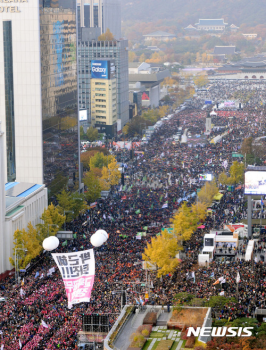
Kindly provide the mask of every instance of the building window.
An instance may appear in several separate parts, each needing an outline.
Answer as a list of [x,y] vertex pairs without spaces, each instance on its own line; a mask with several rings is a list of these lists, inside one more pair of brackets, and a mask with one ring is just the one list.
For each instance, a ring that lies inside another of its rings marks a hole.
[[7,178],[8,182],[15,181],[16,177],[15,147],[15,127],[14,104],[14,98],[13,75],[13,62],[12,39],[12,21],[3,21],[3,33],[4,55],[4,65],[5,87],[5,98],[6,120],[6,141],[7,163]]
[[245,76],[245,79],[248,79],[248,76]]
[[252,79],[256,79],[256,75],[254,75],[253,74]]
[[260,79],[264,79],[264,76],[260,76]]

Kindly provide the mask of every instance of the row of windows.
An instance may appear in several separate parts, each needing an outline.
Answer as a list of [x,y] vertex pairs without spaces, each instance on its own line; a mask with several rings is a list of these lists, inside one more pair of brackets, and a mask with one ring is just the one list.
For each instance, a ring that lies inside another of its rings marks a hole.
[[100,105],[96,104],[96,107],[101,108],[106,108],[106,105]]
[[95,82],[95,85],[106,85],[106,83],[104,82]]

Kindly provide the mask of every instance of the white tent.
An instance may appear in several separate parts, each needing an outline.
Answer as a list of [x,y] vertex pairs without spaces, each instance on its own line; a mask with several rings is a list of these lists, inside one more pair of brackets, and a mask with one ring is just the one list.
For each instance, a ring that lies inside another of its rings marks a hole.
[[217,116],[217,113],[213,111],[209,114],[212,116]]

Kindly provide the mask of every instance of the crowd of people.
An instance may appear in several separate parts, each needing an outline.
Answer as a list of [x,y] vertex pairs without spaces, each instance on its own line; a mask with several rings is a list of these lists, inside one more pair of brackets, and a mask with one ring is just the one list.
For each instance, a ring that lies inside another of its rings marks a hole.
[[[6,302],[0,304],[0,343],[4,350],[16,350],[21,348],[28,350],[62,349],[66,350],[77,349],[77,334],[82,328],[82,314],[109,314],[111,327],[121,311],[121,290],[127,290],[127,303],[135,304],[137,300],[143,299],[148,286],[141,287],[146,281],[146,275],[141,265],[143,249],[163,228],[168,226],[175,212],[185,200],[189,205],[195,201],[197,190],[204,185],[201,174],[212,174],[217,180],[220,173],[228,170],[234,159],[231,154],[238,151],[244,139],[251,135],[256,137],[263,136],[265,132],[264,116],[261,107],[251,112],[248,105],[241,111],[235,113],[235,118],[229,119],[227,113],[220,115],[214,124],[231,131],[217,145],[209,142],[221,131],[217,128],[203,140],[205,128],[206,112],[201,110],[202,104],[195,97],[195,107],[176,114],[155,131],[149,143],[141,144],[133,160],[129,161],[126,168],[126,183],[124,187],[118,186],[112,190],[107,199],[97,201],[97,205],[89,213],[81,215],[66,226],[77,234],[77,238],[68,242],[67,246],[60,245],[55,252],[69,252],[91,249],[90,236],[99,229],[104,229],[109,235],[109,239],[103,246],[94,249],[96,266],[95,279],[90,302],[77,304],[69,310],[62,278],[49,252],[42,253],[23,278],[22,286],[11,277],[0,282],[0,295],[6,298]],[[209,298],[215,295],[235,296],[238,302],[222,309],[213,311],[214,318],[234,318],[252,315],[256,307],[261,306],[265,300],[266,272],[265,265],[260,261],[246,262],[238,256],[228,264],[213,261],[207,267],[197,267],[197,257],[203,246],[203,235],[213,229],[222,229],[226,223],[240,222],[246,215],[247,209],[242,186],[230,192],[224,187],[224,196],[211,215],[206,217],[203,229],[198,229],[184,245],[182,261],[175,272],[159,279],[151,272],[152,287],[148,302],[154,304],[164,305],[172,303],[174,296],[182,291],[193,294],[195,298]],[[235,91],[235,85],[225,86],[221,82],[209,88],[208,95],[223,99]],[[181,125],[183,130],[188,129],[193,137],[184,144],[172,141],[173,136]],[[226,282],[214,287],[213,282],[223,276]],[[260,239],[257,244],[257,249],[265,247],[265,239]],[[241,280],[237,291],[236,278],[239,271]],[[188,274],[193,270],[195,274],[195,279],[187,279]],[[143,231],[147,233],[137,240],[136,234]],[[245,250],[244,241],[238,252]],[[55,267],[55,273],[49,273],[51,267]]]

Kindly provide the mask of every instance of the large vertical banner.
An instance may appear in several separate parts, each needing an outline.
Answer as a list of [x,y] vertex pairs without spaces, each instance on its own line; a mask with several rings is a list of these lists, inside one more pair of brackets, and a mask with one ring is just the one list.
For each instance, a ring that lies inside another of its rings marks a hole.
[[79,303],[84,302],[89,302],[94,281],[95,271],[95,262],[93,249],[84,251],[69,253],[56,253],[52,254],[53,257],[61,273],[64,283],[68,300],[69,306]]

